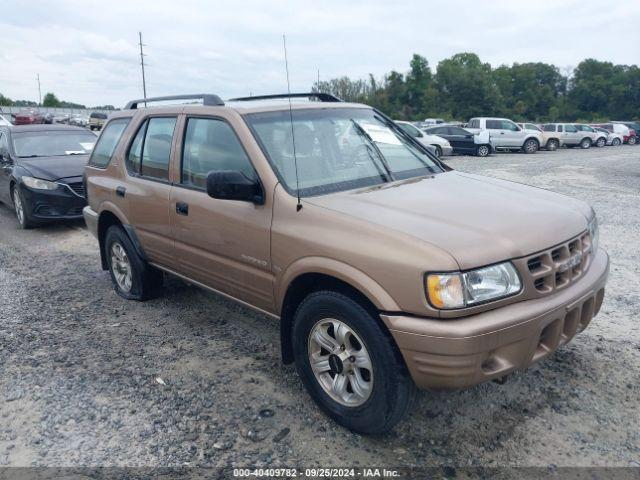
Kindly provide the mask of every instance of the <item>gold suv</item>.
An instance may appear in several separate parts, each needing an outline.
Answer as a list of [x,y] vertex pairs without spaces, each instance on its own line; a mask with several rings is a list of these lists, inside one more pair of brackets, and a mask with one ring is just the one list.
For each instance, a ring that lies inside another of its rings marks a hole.
[[[181,96],[133,101],[108,119],[85,170],[88,205],[84,210],[87,226],[98,237],[103,269],[109,270],[115,290],[126,299],[144,300],[157,293],[167,272],[280,320],[283,362],[295,362],[306,389],[323,410],[340,423],[361,433],[378,433],[389,429],[404,416],[418,387],[425,389],[458,389],[501,377],[547,357],[585,328],[601,307],[609,265],[608,255],[599,247],[595,212],[583,202],[538,188],[451,170],[381,112],[365,105],[346,103],[328,94],[294,94],[233,99],[225,102],[215,95]],[[203,103],[139,108],[143,102],[197,100]]]

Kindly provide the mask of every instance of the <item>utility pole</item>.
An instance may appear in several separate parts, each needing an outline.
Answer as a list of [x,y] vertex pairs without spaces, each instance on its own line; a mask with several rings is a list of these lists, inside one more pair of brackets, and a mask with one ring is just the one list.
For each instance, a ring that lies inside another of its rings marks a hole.
[[[145,71],[144,66],[144,57],[143,48],[144,44],[142,42],[142,34],[143,33],[139,32],[139,40],[140,52],[141,66],[142,78],[143,92],[143,96],[145,99],[147,98],[146,87]],[[146,106],[146,101],[145,103],[145,108]]]
[[42,106],[42,102],[41,87],[39,73],[38,72],[36,77],[37,77],[39,96],[39,104],[40,108]]

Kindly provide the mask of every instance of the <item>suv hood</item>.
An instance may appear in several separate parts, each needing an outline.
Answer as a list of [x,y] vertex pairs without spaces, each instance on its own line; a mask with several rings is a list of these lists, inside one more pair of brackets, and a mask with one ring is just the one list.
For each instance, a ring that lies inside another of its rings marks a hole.
[[332,210],[419,238],[448,252],[456,259],[461,269],[469,269],[531,254],[560,243],[586,230],[591,209],[585,202],[542,189],[488,177],[451,171],[424,178],[305,199],[308,203]]
[[45,180],[55,181],[62,178],[82,176],[88,160],[88,155],[67,155],[63,156],[42,157],[32,158],[19,158],[17,164],[29,171],[32,176]]

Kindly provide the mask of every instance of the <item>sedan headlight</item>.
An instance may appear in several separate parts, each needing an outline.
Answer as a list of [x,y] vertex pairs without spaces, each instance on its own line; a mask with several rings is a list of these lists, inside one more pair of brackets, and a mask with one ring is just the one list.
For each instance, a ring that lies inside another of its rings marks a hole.
[[514,295],[521,291],[522,285],[517,271],[510,261],[465,272],[431,274],[427,275],[427,293],[430,303],[438,309],[453,309],[462,308]]
[[588,226],[591,242],[591,251],[594,256],[597,251],[599,244],[599,230],[597,218],[594,211],[593,216]]
[[27,176],[23,176],[22,181],[26,186],[34,189],[43,190],[56,190],[59,186],[57,183],[49,181]]

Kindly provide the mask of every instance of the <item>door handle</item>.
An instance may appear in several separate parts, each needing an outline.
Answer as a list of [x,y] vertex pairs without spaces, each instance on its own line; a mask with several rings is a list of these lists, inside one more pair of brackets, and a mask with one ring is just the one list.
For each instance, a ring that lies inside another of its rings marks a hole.
[[182,215],[187,216],[188,214],[188,209],[189,207],[187,203],[183,202],[176,202],[176,213]]
[[117,196],[122,197],[124,197],[126,192],[126,188],[122,186],[118,186],[115,190]]

